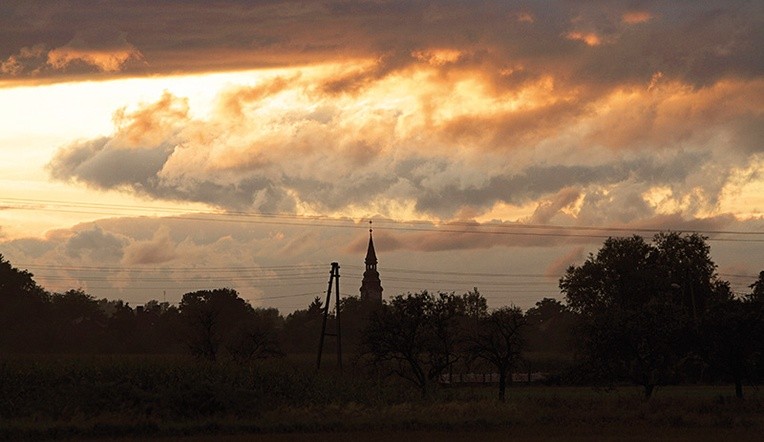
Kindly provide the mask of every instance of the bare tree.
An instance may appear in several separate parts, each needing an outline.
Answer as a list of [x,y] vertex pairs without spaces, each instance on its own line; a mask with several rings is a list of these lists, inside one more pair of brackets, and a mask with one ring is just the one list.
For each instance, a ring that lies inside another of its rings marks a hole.
[[506,391],[507,381],[520,358],[524,345],[522,333],[527,323],[521,308],[512,306],[498,309],[481,318],[471,332],[469,339],[469,349],[473,357],[484,360],[496,368],[499,375],[499,400],[504,401],[506,397]]
[[436,297],[424,291],[420,293],[395,296],[372,314],[364,334],[364,343],[365,351],[374,366],[414,383],[421,391],[423,396],[427,394],[429,385],[447,369],[463,356],[458,347],[465,341],[461,325],[465,316],[465,305],[464,298],[450,294],[440,294]]

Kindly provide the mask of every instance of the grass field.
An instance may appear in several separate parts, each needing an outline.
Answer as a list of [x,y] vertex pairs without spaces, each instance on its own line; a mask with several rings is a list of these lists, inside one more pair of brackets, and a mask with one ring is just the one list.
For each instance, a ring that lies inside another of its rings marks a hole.
[[509,388],[507,403],[496,402],[494,387],[437,388],[426,398],[421,398],[415,389],[404,383],[370,379],[346,369],[342,375],[328,371],[318,373],[312,368],[286,359],[249,365],[199,363],[185,358],[159,357],[27,358],[0,361],[0,439],[40,439],[136,437],[197,437],[232,437],[245,434],[252,440],[286,440],[298,434],[358,434],[415,438],[419,441],[436,440],[444,431],[461,441],[479,431],[482,440],[498,440],[511,434],[524,441],[540,438],[610,438],[620,434],[624,440],[651,440],[659,436],[674,440],[685,440],[683,435],[733,435],[742,440],[764,433],[764,395],[749,387],[745,400],[735,400],[731,386],[694,386],[660,387],[650,401],[643,400],[639,387],[620,387],[609,391],[583,387],[516,385]]

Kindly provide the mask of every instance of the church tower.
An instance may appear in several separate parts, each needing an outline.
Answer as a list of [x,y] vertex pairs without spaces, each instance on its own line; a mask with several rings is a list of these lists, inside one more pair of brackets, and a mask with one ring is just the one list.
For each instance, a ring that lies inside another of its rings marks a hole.
[[362,284],[360,288],[361,300],[365,302],[381,303],[383,290],[377,268],[377,259],[374,247],[372,233],[371,222],[370,220],[369,239],[367,252],[365,260],[365,270],[363,276]]

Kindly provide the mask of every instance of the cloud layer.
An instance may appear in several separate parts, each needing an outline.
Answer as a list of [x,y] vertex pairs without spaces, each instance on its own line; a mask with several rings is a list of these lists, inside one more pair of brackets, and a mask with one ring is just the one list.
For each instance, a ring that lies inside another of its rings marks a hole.
[[499,207],[536,205],[533,222],[569,221],[595,224],[626,223],[674,212],[688,219],[718,214],[721,195],[742,184],[740,170],[762,168],[761,128],[763,124],[764,80],[726,80],[699,89],[662,78],[643,85],[622,85],[592,96],[572,90],[555,95],[547,82],[527,84],[505,92],[488,91],[471,70],[451,72],[444,80],[440,68],[424,64],[374,80],[350,95],[325,92],[325,84],[358,67],[337,65],[300,69],[281,75],[260,75],[252,85],[232,86],[220,93],[214,111],[206,118],[191,118],[186,99],[168,94],[133,111],[117,111],[114,132],[110,136],[78,141],[60,149],[47,167],[54,178],[77,181],[99,189],[121,189],[158,199],[201,202],[224,209],[276,213],[314,213],[362,217],[377,215],[401,219],[420,218],[447,220],[488,216]]
[[[353,88],[417,62],[477,68],[485,72],[499,87],[537,80],[553,72],[569,83],[605,85],[648,81],[657,71],[695,86],[712,84],[724,76],[755,77],[762,73],[763,6],[757,2],[706,1],[702,2],[614,1],[574,2],[497,1],[493,0],[423,2],[419,1],[308,1],[304,0],[201,2],[101,2],[97,8],[85,0],[73,0],[66,2],[6,1],[0,11],[0,59],[7,61],[4,76],[53,76],[79,73],[88,69],[66,66],[71,60],[80,60],[94,71],[152,73],[203,71],[308,64],[326,60],[368,58],[381,61],[374,70],[332,83],[335,88]],[[34,48],[48,48],[46,57],[31,57]],[[146,62],[126,65],[127,60]]]

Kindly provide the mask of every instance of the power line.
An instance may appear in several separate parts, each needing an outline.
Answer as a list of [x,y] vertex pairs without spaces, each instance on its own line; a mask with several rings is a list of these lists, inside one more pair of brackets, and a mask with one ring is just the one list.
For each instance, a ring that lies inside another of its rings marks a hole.
[[[409,231],[428,231],[446,233],[474,234],[515,235],[551,237],[574,237],[596,239],[605,239],[610,235],[596,234],[572,234],[564,231],[571,231],[641,233],[658,233],[668,230],[683,231],[688,229],[626,227],[574,226],[520,223],[480,224],[473,222],[450,222],[438,225],[425,221],[379,220],[380,225],[393,224],[382,228],[390,230]],[[166,216],[162,218],[195,221],[209,221],[302,226],[318,226],[312,222],[321,221],[320,227],[366,228],[357,224],[351,219],[281,213],[253,212],[209,212],[191,211],[191,215],[205,215],[209,217],[187,216]],[[12,198],[0,198],[0,200],[15,204],[8,208],[22,210],[40,210],[108,215],[122,215],[117,213],[98,211],[72,211],[50,208],[45,205],[65,207],[139,211],[143,212],[157,210],[178,214],[184,211],[180,208],[147,208],[134,206],[77,202]],[[709,235],[764,235],[764,231],[689,229],[692,232]],[[713,241],[748,242],[764,242],[763,239],[708,238]],[[550,230],[562,230],[549,232],[505,231],[509,229]],[[480,229],[489,228],[502,230],[483,230],[455,229],[450,226]],[[20,207],[19,203],[44,205],[43,207]],[[258,218],[266,218],[292,220],[292,222],[280,221],[268,221]],[[422,226],[426,227],[400,227],[400,225]],[[322,224],[326,222],[342,224]]]

